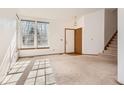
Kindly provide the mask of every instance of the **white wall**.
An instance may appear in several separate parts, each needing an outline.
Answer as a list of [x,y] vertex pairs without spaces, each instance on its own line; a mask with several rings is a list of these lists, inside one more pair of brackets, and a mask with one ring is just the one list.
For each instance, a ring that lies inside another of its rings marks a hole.
[[124,83],[124,42],[123,44],[124,40],[124,9],[118,9],[118,56],[119,54],[118,59],[118,82],[122,83],[123,85]]
[[84,22],[84,16],[80,16],[82,17],[78,17],[77,20],[77,24],[76,28],[82,28],[80,27],[84,28],[85,23]]
[[15,10],[11,9],[0,9],[0,65],[6,52],[8,48],[8,46],[9,46],[13,36],[14,36],[14,33],[16,29],[16,25],[15,14]]
[[105,9],[105,47],[107,45],[109,41],[112,37],[115,32],[116,32],[117,28],[117,9]]
[[104,9],[101,9],[101,10],[94,12],[84,16],[84,25],[83,40],[83,53],[86,54],[97,54],[102,52],[104,48]]
[[15,14],[16,10],[14,9],[0,9],[0,81],[3,77],[4,74],[5,76],[8,67],[9,61],[10,63],[9,57],[10,59],[10,50],[11,52],[10,48],[11,49],[10,47],[12,39],[14,36],[16,29],[16,18]]

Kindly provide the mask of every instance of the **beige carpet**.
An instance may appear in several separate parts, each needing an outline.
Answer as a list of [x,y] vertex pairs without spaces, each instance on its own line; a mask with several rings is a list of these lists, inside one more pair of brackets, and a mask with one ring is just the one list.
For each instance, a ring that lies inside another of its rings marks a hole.
[[68,85],[78,85],[82,84],[84,85],[88,84],[92,85],[108,85],[119,84],[116,82],[117,78],[117,58],[109,56],[100,56],[82,55],[52,55],[48,56],[42,56],[36,57],[37,59],[48,58],[49,58],[51,63],[54,70],[56,81],[57,84]]
[[[39,60],[45,59],[49,59],[50,65],[51,63],[51,69],[52,67],[53,71],[55,78],[56,84],[61,85],[117,85],[118,83],[116,82],[117,78],[117,58],[116,56],[104,55],[97,55],[99,56],[91,55],[77,55],[69,54],[71,55],[64,54],[62,55],[55,55],[43,56],[39,56],[27,58],[20,58],[19,62],[20,61],[22,60],[24,62],[24,66],[26,60],[31,61],[32,59]],[[15,76],[15,78],[13,79],[12,77],[12,81],[13,80],[17,79],[20,75],[19,76]],[[18,64],[22,64],[22,61],[21,63]],[[42,80],[38,81],[41,82],[41,81]]]

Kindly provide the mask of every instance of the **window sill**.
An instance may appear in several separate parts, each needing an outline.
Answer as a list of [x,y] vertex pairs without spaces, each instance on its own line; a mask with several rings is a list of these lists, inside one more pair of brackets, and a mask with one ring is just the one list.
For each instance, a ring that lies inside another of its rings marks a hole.
[[38,48],[21,48],[18,50],[27,50],[38,49],[49,49],[51,47],[40,47]]

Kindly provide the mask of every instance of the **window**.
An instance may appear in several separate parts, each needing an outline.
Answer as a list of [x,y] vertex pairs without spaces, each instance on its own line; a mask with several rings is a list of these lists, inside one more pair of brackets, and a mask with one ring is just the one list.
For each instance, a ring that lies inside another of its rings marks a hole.
[[21,21],[22,30],[21,28],[22,34],[22,43],[23,47],[27,47],[25,46],[29,47],[33,47],[34,45],[34,35],[35,31],[34,28],[35,30],[34,26],[35,22],[31,21]]
[[48,22],[35,21],[27,20],[21,20],[21,37],[22,41],[21,39],[22,44],[21,42],[21,48],[44,48],[48,47]]
[[47,47],[48,45],[47,32],[47,27],[46,23],[38,22],[37,25],[37,41],[38,47],[43,47],[41,46]]

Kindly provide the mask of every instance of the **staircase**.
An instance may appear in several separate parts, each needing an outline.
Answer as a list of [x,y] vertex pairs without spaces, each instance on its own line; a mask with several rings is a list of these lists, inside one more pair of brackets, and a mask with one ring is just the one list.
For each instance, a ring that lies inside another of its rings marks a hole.
[[112,56],[117,57],[117,33],[116,33],[108,44],[102,55]]

